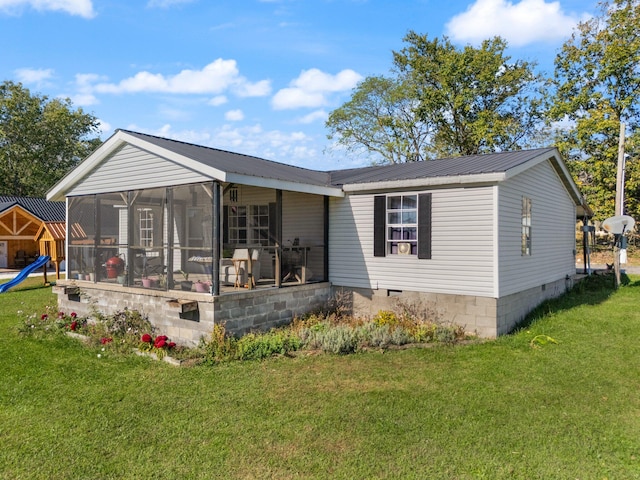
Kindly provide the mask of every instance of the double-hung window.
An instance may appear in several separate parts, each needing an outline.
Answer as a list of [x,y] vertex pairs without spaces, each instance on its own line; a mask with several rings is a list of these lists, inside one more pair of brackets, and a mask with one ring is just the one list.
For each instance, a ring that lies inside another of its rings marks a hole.
[[421,259],[431,259],[431,215],[432,193],[422,193],[420,194],[399,194],[379,195],[374,197],[374,256],[379,257],[390,255],[413,255]]
[[417,255],[417,241],[418,219],[417,214],[418,210],[417,199],[417,195],[397,195],[397,196],[387,196],[387,241],[386,250],[388,254],[404,254]]

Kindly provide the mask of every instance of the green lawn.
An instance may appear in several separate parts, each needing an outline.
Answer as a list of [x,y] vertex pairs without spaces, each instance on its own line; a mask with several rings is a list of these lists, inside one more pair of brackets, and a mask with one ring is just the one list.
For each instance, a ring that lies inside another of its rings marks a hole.
[[[342,356],[320,355],[183,368],[135,356],[111,356],[62,335],[38,339],[17,335],[18,312],[40,312],[55,300],[48,288],[33,286],[0,295],[0,478],[82,479],[345,478],[626,479],[640,478],[640,281],[632,276],[630,284],[613,293],[599,288],[585,289],[545,309],[546,314],[519,333],[490,342],[464,346],[444,346]],[[531,348],[531,339],[544,334],[559,342]]]

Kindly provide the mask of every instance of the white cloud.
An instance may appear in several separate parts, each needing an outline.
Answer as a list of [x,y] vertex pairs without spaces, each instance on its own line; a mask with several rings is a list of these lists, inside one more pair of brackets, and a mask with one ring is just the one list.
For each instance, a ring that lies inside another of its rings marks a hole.
[[328,102],[328,96],[332,93],[348,91],[354,88],[363,77],[354,71],[349,69],[343,70],[336,75],[332,75],[324,72],[318,69],[312,69],[301,72],[300,76],[290,82],[290,86],[280,90],[273,96],[272,103],[273,108],[278,110],[287,109],[292,109],[304,107],[317,107],[326,105]]
[[111,93],[115,94],[124,93],[155,92],[181,94],[219,94],[229,89],[233,90],[240,96],[264,96],[270,93],[270,81],[261,81],[253,84],[240,74],[235,60],[218,59],[199,70],[185,69],[174,75],[166,75],[144,71],[122,80],[118,84],[110,83],[101,83],[94,86],[96,93]]
[[61,11],[73,15],[80,16],[86,18],[93,18],[95,14],[91,0],[0,0],[0,11],[11,14],[20,14],[25,7],[30,7],[38,11]]
[[228,98],[223,95],[219,95],[214,97],[207,102],[208,105],[215,106],[219,106],[224,104],[228,102]]
[[511,46],[523,46],[531,43],[561,40],[568,37],[577,23],[588,18],[587,14],[578,15],[573,13],[569,14],[563,12],[559,1],[547,2],[543,0],[522,0],[518,2],[514,2],[507,0],[476,0],[466,11],[453,17],[446,25],[446,33],[454,41],[477,44],[484,40],[498,35],[506,39]]
[[23,83],[30,84],[40,84],[53,77],[54,69],[37,69],[23,68],[15,70],[15,74],[18,81]]
[[156,130],[144,129],[135,125],[130,125],[126,127],[128,129],[197,144],[259,157],[292,165],[307,165],[320,164],[323,157],[310,136],[301,131],[287,132],[276,130],[264,130],[260,124],[239,127],[226,125],[210,130],[191,130],[175,131],[169,123]]
[[297,119],[297,123],[309,124],[319,120],[325,121],[328,117],[328,113],[324,109],[320,109],[310,113],[304,116]]
[[228,121],[240,121],[244,119],[244,113],[239,109],[234,109],[236,110],[231,110],[226,112],[225,115],[225,119]]

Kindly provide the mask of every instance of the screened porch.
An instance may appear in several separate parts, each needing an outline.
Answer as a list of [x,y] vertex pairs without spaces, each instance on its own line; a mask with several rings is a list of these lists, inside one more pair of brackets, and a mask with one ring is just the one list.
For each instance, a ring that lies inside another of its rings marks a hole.
[[215,295],[233,292],[327,281],[327,200],[325,196],[244,185],[205,182],[195,184],[68,197],[67,237],[68,241],[68,274],[70,279],[162,291],[179,290]]

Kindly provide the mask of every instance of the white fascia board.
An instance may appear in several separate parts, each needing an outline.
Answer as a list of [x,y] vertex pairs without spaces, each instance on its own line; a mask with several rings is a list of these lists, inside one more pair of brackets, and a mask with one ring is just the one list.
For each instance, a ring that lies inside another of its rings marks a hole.
[[282,190],[336,197],[344,197],[344,193],[342,189],[335,187],[318,185],[294,182],[239,174],[227,174],[227,182],[230,183]]
[[414,188],[438,186],[446,186],[444,185],[456,186],[468,184],[476,184],[500,182],[505,180],[505,173],[501,172],[496,173],[480,174],[453,176],[422,178],[375,182],[347,184],[343,185],[344,192],[358,192],[376,190],[410,189]]

